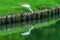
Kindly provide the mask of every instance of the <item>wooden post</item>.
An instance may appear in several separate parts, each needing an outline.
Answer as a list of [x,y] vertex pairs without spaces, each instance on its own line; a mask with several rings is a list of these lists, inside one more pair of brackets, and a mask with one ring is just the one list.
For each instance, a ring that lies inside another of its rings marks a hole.
[[11,24],[11,15],[7,15],[9,16],[6,16],[6,22],[7,24]]
[[15,23],[16,19],[15,21],[15,15],[12,15],[12,21],[11,19],[12,23]]
[[0,25],[2,21],[1,19],[1,15],[0,17]]
[[33,13],[27,13],[27,20],[31,20],[31,14]]
[[56,8],[58,9],[58,17],[60,20],[60,8]]
[[1,24],[4,24],[2,25],[6,24],[6,16],[2,16],[4,17],[1,17]]

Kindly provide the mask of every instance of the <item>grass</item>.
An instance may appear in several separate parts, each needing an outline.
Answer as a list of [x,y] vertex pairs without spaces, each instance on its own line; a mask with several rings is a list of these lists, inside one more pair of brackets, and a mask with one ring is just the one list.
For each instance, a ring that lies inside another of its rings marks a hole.
[[10,1],[7,0],[3,1],[5,0],[0,0],[0,16],[4,16],[10,14],[16,14],[20,13],[29,12],[29,11],[21,6],[23,4],[27,4],[31,5],[31,7],[35,13],[36,12],[46,8],[50,8],[59,6],[60,5],[59,1],[60,2],[59,0],[8,0]]

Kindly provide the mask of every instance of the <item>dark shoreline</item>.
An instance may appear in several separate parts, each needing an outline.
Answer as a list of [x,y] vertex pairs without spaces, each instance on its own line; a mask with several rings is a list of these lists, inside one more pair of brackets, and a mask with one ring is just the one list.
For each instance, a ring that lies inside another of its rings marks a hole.
[[[48,19],[52,18],[55,19],[53,18],[57,19],[55,18],[60,18],[60,8],[57,8],[53,9],[48,10],[50,9],[47,10],[44,10],[38,13],[34,12],[36,13],[27,13],[14,15],[2,16],[0,16],[0,23],[1,25],[6,24],[14,23],[18,22],[22,22],[27,21],[34,20],[38,19],[43,20],[46,18]],[[59,17],[56,17],[57,16]]]

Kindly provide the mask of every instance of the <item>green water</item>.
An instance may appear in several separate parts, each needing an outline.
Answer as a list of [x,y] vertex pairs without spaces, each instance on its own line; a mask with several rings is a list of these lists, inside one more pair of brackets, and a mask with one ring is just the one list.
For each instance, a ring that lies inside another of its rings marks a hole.
[[31,35],[27,36],[26,39],[27,40],[60,40],[60,22],[59,20],[56,24],[52,25],[51,25],[48,27],[46,27],[35,29],[32,30]]
[[59,21],[54,24],[49,26],[45,26],[40,28],[34,29],[32,30],[30,35],[26,36],[22,36],[20,32],[18,33],[9,34],[4,36],[0,36],[0,40],[60,40],[60,21]]

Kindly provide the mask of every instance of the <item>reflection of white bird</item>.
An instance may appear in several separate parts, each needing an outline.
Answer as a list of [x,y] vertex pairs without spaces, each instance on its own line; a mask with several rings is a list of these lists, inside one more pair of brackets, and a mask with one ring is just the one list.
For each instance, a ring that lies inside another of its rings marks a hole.
[[30,35],[30,33],[33,28],[33,26],[29,29],[30,30],[21,34],[22,35]]
[[28,9],[33,13],[33,11],[30,6],[31,5],[25,4],[23,5],[22,6]]

